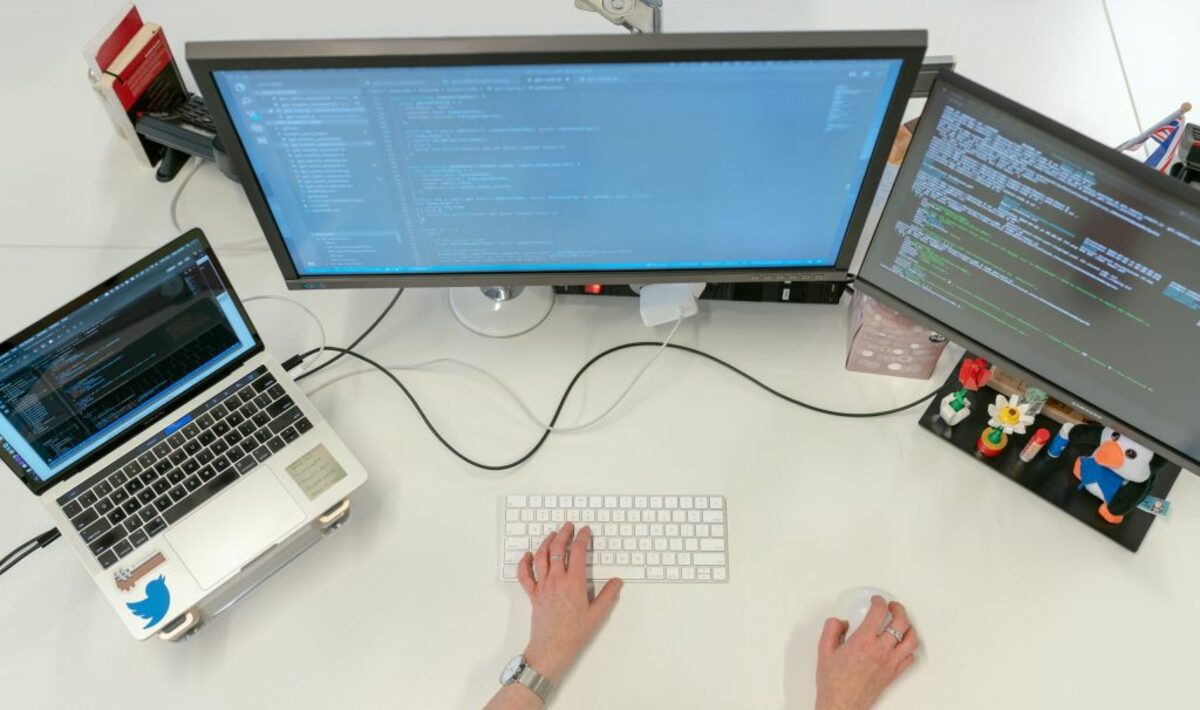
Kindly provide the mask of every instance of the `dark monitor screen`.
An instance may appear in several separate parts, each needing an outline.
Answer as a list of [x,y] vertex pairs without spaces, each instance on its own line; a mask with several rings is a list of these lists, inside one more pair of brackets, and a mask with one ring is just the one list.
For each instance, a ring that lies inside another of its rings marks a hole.
[[208,74],[252,173],[247,189],[261,192],[268,235],[276,232],[296,279],[396,276],[415,286],[430,277],[480,279],[482,274],[629,273],[740,270],[832,270],[853,250],[855,211],[870,203],[875,182],[867,177],[893,135],[885,120],[904,99],[905,54],[896,50],[881,56],[684,60],[665,55],[658,61],[631,61],[614,52],[592,61],[567,61],[564,53],[539,62],[494,56],[449,66],[382,66],[368,58],[342,64],[300,68],[254,67],[252,62],[226,61]]
[[1195,417],[1197,394],[1196,360],[1200,349],[1200,201],[1185,188],[1126,157],[954,75],[936,83],[862,266],[864,282],[950,331],[980,345],[1073,399],[1068,401],[1101,419],[1108,416],[1172,450],[1183,463],[1200,461],[1200,428]]
[[75,303],[0,345],[0,449],[6,462],[29,482],[43,485],[84,462],[130,430],[255,347],[257,341],[205,245],[199,238],[185,239],[144,265],[97,289]]

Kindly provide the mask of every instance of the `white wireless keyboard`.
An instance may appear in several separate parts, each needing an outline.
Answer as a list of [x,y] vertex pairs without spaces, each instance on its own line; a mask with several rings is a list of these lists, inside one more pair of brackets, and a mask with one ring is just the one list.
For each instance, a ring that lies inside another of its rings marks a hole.
[[678,583],[715,583],[728,581],[727,518],[725,500],[723,496],[663,495],[509,495],[501,499],[501,580],[517,581],[516,565],[527,550],[535,552],[547,535],[570,521],[577,527],[590,526],[593,536],[588,562],[588,579],[602,581],[615,577],[628,581]]

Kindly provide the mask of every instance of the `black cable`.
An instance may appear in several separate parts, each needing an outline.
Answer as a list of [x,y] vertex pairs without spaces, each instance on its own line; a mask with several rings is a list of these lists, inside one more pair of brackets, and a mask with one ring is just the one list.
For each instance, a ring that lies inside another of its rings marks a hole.
[[[390,312],[397,302],[405,289],[399,288],[393,298],[376,319],[366,330],[345,349],[330,347],[325,349],[340,351],[336,356],[309,371],[303,373],[295,378],[296,382],[302,380],[326,368],[339,360],[352,351],[377,327]],[[309,355],[305,354],[301,359]]]
[[37,550],[45,547],[57,540],[62,535],[56,527],[42,533],[19,546],[0,560],[0,574],[6,572],[30,554]]
[[[356,358],[380,371],[393,381],[404,393],[434,437],[449,451],[464,462],[483,470],[501,471],[517,467],[531,458],[545,443],[562,412],[571,392],[581,378],[592,365],[611,354],[627,349],[641,347],[663,347],[661,342],[641,341],[617,345],[594,356],[577,371],[563,393],[550,421],[549,426],[526,453],[514,461],[504,464],[487,464],[474,460],[454,447],[435,427],[411,392],[394,373],[367,356],[351,350],[330,346],[325,347]],[[865,418],[885,416],[907,410],[933,398],[940,390],[936,390],[910,403],[886,410],[873,412],[844,412],[825,408],[807,403],[789,396],[769,386],[737,367],[717,357],[691,347],[667,343],[669,348],[697,355],[720,365],[741,376],[771,394],[787,402],[818,413],[845,418]],[[302,360],[316,353],[319,349],[314,349],[296,356]]]

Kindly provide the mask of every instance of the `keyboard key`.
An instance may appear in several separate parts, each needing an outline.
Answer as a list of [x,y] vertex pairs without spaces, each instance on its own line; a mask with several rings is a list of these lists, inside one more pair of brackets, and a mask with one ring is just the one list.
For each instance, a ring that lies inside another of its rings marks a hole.
[[82,507],[78,501],[72,500],[65,504],[62,508],[63,512],[68,518],[72,518],[82,512]]
[[137,501],[144,505],[150,503],[156,496],[155,492],[150,488],[145,488],[139,492],[137,496]]
[[[155,505],[147,505],[138,513],[142,523],[143,524],[148,522],[157,516],[158,512]],[[126,525],[129,525],[129,521],[127,521]],[[168,503],[169,505],[169,498]]]
[[253,452],[253,457],[260,463],[266,461],[271,455],[271,451],[265,446],[261,446]]
[[193,456],[203,448],[199,440],[190,440],[184,445],[183,449],[188,456]]
[[90,544],[111,529],[111,526],[106,519],[102,518],[97,520],[93,523],[80,531],[80,535],[86,544]]
[[217,421],[221,420],[227,417],[230,411],[224,406],[218,403],[218,405],[209,410],[209,414]]
[[168,493],[174,503],[178,503],[187,497],[187,491],[181,485],[177,485]]
[[281,432],[280,436],[284,441],[289,444],[299,437],[299,435],[294,428],[289,427]]
[[254,451],[260,446],[259,442],[253,437],[249,437],[240,445],[243,452],[249,455],[253,455]]
[[211,430],[214,435],[218,437],[223,437],[231,431],[230,425],[223,421],[214,424]]
[[238,412],[244,417],[248,419],[258,412],[259,408],[252,402],[247,402]]
[[216,475],[216,471],[210,466],[205,466],[199,470],[197,474],[203,481],[207,481]]
[[272,453],[276,453],[281,450],[286,446],[285,442],[279,437],[274,437],[268,441],[266,445],[270,449]]
[[245,455],[235,463],[235,468],[240,475],[244,475],[258,466],[258,462],[253,455]]
[[303,417],[301,410],[297,407],[293,407],[270,422],[269,427],[275,434],[279,434],[284,430]]
[[257,431],[254,434],[255,439],[261,444],[265,444],[272,438],[272,434],[269,429],[264,428]]
[[148,541],[149,537],[143,530],[138,530],[138,531],[131,533],[128,539],[131,544],[134,548],[139,547]]
[[253,421],[244,421],[237,429],[238,433],[247,437],[251,436],[260,425],[257,424]]
[[212,463],[213,468],[218,472],[218,474],[229,468],[231,464],[226,457],[222,456],[214,460]]
[[188,454],[184,449],[180,449],[172,452],[169,456],[169,462],[177,466],[179,465],[188,458]]
[[241,414],[235,411],[226,418],[226,423],[231,427],[237,427],[245,421],[245,417]]
[[246,454],[240,446],[235,446],[230,448],[226,455],[231,462],[236,462],[246,456]]
[[610,566],[601,565],[591,567],[588,571],[588,578],[593,580],[602,579],[610,579],[615,577],[619,577],[627,581],[634,581],[646,579],[645,568],[640,567]]
[[264,393],[257,396],[253,401],[260,409],[265,408],[271,404],[272,398],[268,394]]
[[151,537],[153,537],[159,533],[167,527],[167,523],[161,518],[156,518],[145,525],[144,531]]
[[186,437],[182,433],[176,432],[167,438],[167,442],[174,448],[179,448],[185,443]]
[[141,508],[142,503],[136,498],[131,498],[123,504],[121,508],[126,514],[130,514],[134,513]]
[[237,395],[245,404],[251,402],[257,394],[254,390],[252,386],[247,386],[238,392]]
[[170,444],[164,441],[157,444],[152,450],[156,458],[162,458],[169,455],[171,448]]
[[218,440],[211,446],[209,450],[215,455],[222,455],[228,450],[229,446],[222,440]]
[[159,478],[161,474],[157,471],[153,469],[147,469],[139,476],[136,478],[144,485],[150,484],[155,480]]
[[265,413],[273,420],[294,406],[294,403],[290,397],[285,396],[271,404],[265,409]]
[[173,469],[167,476],[168,481],[173,484],[177,484],[181,482],[187,475],[180,469]]
[[202,451],[196,456],[196,460],[202,465],[209,464],[215,456],[211,451],[206,449]]
[[112,491],[112,486],[106,481],[102,481],[90,490],[99,498],[106,496]]
[[273,401],[283,397],[285,394],[285,392],[281,385],[275,384],[268,389],[267,393]]
[[113,550],[119,558],[122,558],[129,554],[134,549],[132,544],[127,540],[122,540],[113,547]]
[[169,480],[160,478],[152,483],[152,488],[155,493],[160,495],[165,492],[170,488]]
[[166,459],[162,459],[157,462],[154,466],[154,470],[161,475],[169,471],[174,466],[170,461]]
[[188,491],[193,491],[200,487],[202,483],[200,478],[197,476],[191,476],[184,481],[184,486]]
[[238,430],[231,431],[225,438],[224,441],[228,446],[235,446],[243,440],[244,437]]
[[200,467],[199,462],[195,459],[190,459],[185,461],[181,468],[184,472],[188,474],[195,473]]
[[294,426],[298,433],[302,435],[312,429],[313,427],[312,423],[306,418],[302,418],[297,421]]
[[111,546],[124,537],[125,531],[118,523],[126,517],[122,510],[117,509],[109,517],[110,521],[115,516],[119,516],[119,520],[113,522],[109,529],[107,530],[89,544],[94,554],[98,554],[104,550]]
[[114,490],[114,491],[110,496],[110,499],[114,505],[119,505],[129,498],[129,493],[123,488]]
[[81,530],[94,522],[99,518],[99,514],[91,508],[84,510],[78,515],[72,519],[72,523],[76,530]]
[[139,464],[144,468],[153,465],[157,459],[157,457],[152,451],[148,451],[138,457],[137,462]]
[[164,495],[159,497],[154,503],[154,508],[161,512],[165,512],[173,503],[169,496]]
[[254,381],[251,386],[256,393],[261,393],[276,385],[277,383],[276,379],[270,373]]
[[188,439],[192,439],[200,433],[200,428],[194,421],[185,426],[180,432]]
[[202,486],[181,502],[174,506],[164,513],[163,517],[168,524],[173,524],[201,505],[218,492],[239,478],[234,470],[227,470]]
[[216,439],[216,435],[211,431],[204,431],[196,440],[203,446],[210,446]]
[[146,485],[138,478],[128,480],[124,487],[124,488],[130,495],[135,494]]
[[107,550],[97,557],[98,562],[103,568],[107,569],[117,562],[118,558],[116,554],[113,551]]
[[87,491],[80,495],[78,499],[81,506],[85,508],[94,505],[98,498],[96,494],[92,491]]
[[206,430],[214,424],[213,418],[207,412],[196,420],[196,423],[201,430]]
[[273,416],[264,410],[258,412],[251,418],[251,422],[258,427],[265,427],[271,420]]
[[107,515],[115,506],[109,498],[105,498],[98,501],[94,508],[97,513],[101,515]]
[[[127,474],[131,467],[127,467],[126,469],[117,472],[113,474],[107,479],[109,484],[114,488],[121,485],[132,475],[137,475],[135,474]],[[138,466],[139,473],[142,467]]]

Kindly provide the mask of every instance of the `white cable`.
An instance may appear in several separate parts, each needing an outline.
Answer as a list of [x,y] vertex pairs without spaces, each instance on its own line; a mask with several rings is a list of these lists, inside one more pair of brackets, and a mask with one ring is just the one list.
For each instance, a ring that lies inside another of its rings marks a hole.
[[[451,358],[442,358],[404,365],[386,366],[389,371],[419,371],[441,364],[453,364],[478,373],[493,382],[513,400],[531,422],[543,430],[547,430],[557,433],[577,433],[595,425],[610,415],[627,397],[650,368],[667,348],[682,323],[683,316],[681,315],[661,345],[642,367],[620,395],[602,413],[585,423],[569,426],[551,426],[534,412],[532,407],[510,386],[496,375],[474,364]],[[325,381],[305,393],[310,396],[340,381],[368,373],[377,372],[376,368],[366,368],[348,372]]]
[[[304,311],[311,319],[317,327],[320,335],[320,347],[310,362],[314,365],[319,362],[326,349],[327,342],[326,333],[322,322],[316,314],[306,306],[298,301],[284,296],[268,295],[257,295],[242,300],[243,303],[266,300],[278,301],[288,303]],[[308,371],[308,366],[302,365],[301,372]]]
[[181,196],[185,188],[194,175],[198,172],[204,161],[198,158],[192,158],[192,164],[187,170],[186,174],[177,178],[179,182],[170,202],[169,212],[171,221],[177,233],[181,234],[185,231],[180,224],[178,216],[178,207]]
[[[179,220],[178,209],[181,197],[189,182],[206,162],[195,156],[187,169],[187,173],[176,178],[179,182],[170,202],[169,213],[172,224],[177,233],[181,234],[185,231]],[[252,247],[265,248],[264,238],[259,237],[231,243],[212,243],[217,247],[226,250],[248,250]]]

